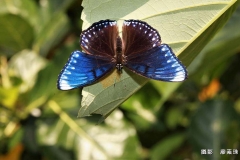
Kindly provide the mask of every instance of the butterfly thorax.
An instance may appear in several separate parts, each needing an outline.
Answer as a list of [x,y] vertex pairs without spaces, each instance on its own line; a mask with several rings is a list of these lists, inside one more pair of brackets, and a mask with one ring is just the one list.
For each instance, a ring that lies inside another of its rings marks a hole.
[[118,35],[117,39],[116,54],[116,69],[120,72],[122,72],[123,67],[122,62],[122,41],[120,37]]

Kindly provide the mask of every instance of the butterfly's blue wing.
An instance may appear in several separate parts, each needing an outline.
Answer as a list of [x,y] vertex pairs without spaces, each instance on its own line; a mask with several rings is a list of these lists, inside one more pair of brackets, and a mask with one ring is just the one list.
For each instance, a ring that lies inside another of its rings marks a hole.
[[63,90],[68,90],[89,85],[93,83],[102,77],[106,74],[111,70],[114,69],[115,63],[113,63],[110,59],[96,56],[87,54],[79,51],[74,51],[71,55],[66,64],[59,75],[57,82],[57,85],[58,89]]
[[172,51],[172,50],[167,44],[163,44],[161,45],[153,48],[148,51],[141,53],[137,54],[133,54],[126,57],[126,62],[125,66],[131,70],[132,71],[145,77],[157,80],[166,81],[182,81],[186,79],[187,77],[187,72],[185,67],[178,59]]

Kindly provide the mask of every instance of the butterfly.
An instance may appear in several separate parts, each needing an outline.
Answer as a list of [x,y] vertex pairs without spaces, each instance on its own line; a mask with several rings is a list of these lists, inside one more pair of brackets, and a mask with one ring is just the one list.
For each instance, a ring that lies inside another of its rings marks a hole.
[[119,36],[117,22],[112,20],[101,20],[101,21],[94,23],[87,29],[82,32],[80,36],[80,44],[83,51],[74,51],[71,55],[58,77],[57,84],[58,89],[63,90],[68,90],[93,84],[116,68],[120,73],[125,67],[137,74],[151,79],[170,82],[176,82],[185,80],[187,77],[187,71],[185,67],[175,55],[170,47],[166,44],[161,44],[161,38],[158,31],[143,21],[137,20],[124,20],[122,28],[122,38]]

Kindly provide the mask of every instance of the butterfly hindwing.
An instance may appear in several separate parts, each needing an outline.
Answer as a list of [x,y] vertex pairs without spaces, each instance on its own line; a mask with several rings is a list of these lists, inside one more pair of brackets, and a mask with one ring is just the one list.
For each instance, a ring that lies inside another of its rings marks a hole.
[[168,45],[164,44],[161,45],[153,48],[146,52],[141,53],[136,55],[131,55],[127,57],[127,63],[124,65],[132,71],[145,77],[157,80],[166,81],[176,81],[176,82],[185,80],[187,77],[187,72],[185,67],[178,59],[172,51],[172,50]]
[[106,59],[100,57],[92,56],[94,55],[89,55],[79,51],[74,51],[71,55],[66,64],[59,75],[58,79],[57,84],[58,89],[63,90],[68,90],[89,85],[93,83],[102,77],[106,74],[111,70],[113,69],[115,64],[110,61],[106,57]]

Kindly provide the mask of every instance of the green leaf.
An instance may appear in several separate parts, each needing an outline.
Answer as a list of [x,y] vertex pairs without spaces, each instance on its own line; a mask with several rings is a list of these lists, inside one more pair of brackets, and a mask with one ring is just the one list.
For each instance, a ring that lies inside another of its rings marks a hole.
[[31,90],[24,95],[23,96],[25,107],[26,105],[25,112],[25,116],[29,114],[29,112],[33,109],[43,105],[46,101],[58,92],[56,84],[58,75],[68,58],[69,54],[74,49],[72,48],[76,48],[78,44],[76,44],[69,46],[65,47],[61,47],[54,58],[50,62],[46,64],[45,68],[39,71],[36,80],[35,84]]
[[38,107],[43,103],[46,102],[47,98],[57,92],[57,88],[56,83],[59,72],[60,74],[61,69],[64,65],[64,64],[67,59],[69,54],[65,54],[68,53],[70,53],[73,49],[72,45],[71,47],[62,47],[60,51],[59,51],[53,59],[53,60],[46,64],[45,68],[44,68],[38,72],[38,73],[34,87],[26,94],[26,98],[25,103],[29,108],[33,108]]
[[[67,7],[75,0],[70,0],[66,1],[62,0],[50,0],[52,1],[48,1],[40,2],[41,7],[39,8],[39,12],[42,24],[37,35],[33,46],[34,50],[40,53],[41,55],[46,56],[50,49],[57,45],[63,38],[70,29],[70,22],[65,12],[66,12]],[[39,21],[37,24],[39,25]]]
[[180,82],[173,82],[175,83],[169,82],[161,82],[152,80],[151,82],[155,87],[161,96],[158,102],[158,104],[156,104],[154,108],[156,112],[157,111],[160,110],[160,109],[162,105],[169,97],[182,83]]
[[43,7],[50,11],[49,12],[50,15],[53,14],[60,12],[65,12],[72,3],[73,2],[75,1],[73,0],[53,0],[49,1],[45,1]]
[[184,141],[186,136],[184,135],[186,134],[175,134],[177,135],[173,135],[169,136],[155,145],[151,151],[151,159],[154,160],[163,160],[165,159],[172,154],[175,149],[179,148],[179,147]]
[[10,140],[8,148],[9,147],[11,149],[13,149],[16,145],[21,143],[24,132],[23,134],[23,128],[19,128],[14,134],[14,136],[13,134]]
[[[157,91],[151,83],[148,83],[140,89],[137,93],[132,96],[125,102],[121,105],[121,108],[127,111],[126,113],[127,117],[129,117],[136,127],[137,128],[145,129],[149,127],[153,124],[156,124],[157,122],[157,118],[156,114],[155,109],[156,104],[158,104],[160,95],[159,95]],[[149,95],[151,95],[151,99],[149,99]]]
[[[240,49],[239,40],[240,42],[240,21],[238,20],[240,16],[240,5],[239,5],[236,11],[225,26],[224,27],[204,49],[193,62],[190,67],[192,72],[198,71],[194,74],[195,78],[199,80],[204,75],[210,73],[214,76],[216,77],[223,72],[225,67],[224,67],[226,63],[228,63],[229,58],[233,56],[233,54],[237,54]],[[229,33],[233,33],[234,34],[229,34]]]
[[[111,81],[109,82],[101,82],[89,87],[85,87],[82,93],[83,97],[81,105],[82,106],[79,111],[78,117],[90,116],[92,114],[100,114],[104,116],[105,117],[110,113],[120,104],[126,100],[126,95],[132,94],[147,82],[147,80],[137,75],[131,75],[131,79],[127,72],[123,71],[121,75],[121,82],[115,82],[113,81],[117,81],[113,75],[113,78],[109,80]],[[104,83],[109,84],[114,84],[109,86],[104,89]],[[117,75],[119,73],[113,72]]]
[[19,0],[4,0],[0,1],[0,14],[13,14],[17,16],[21,17],[27,21],[33,26],[34,26],[35,31],[42,26],[40,25],[39,24],[40,18],[39,14],[39,10],[35,2],[34,1],[24,0],[19,1]]
[[34,32],[32,26],[24,19],[18,16],[10,14],[2,14],[4,15],[0,15],[0,52],[2,52],[8,55],[14,54],[14,53],[22,50],[28,48],[30,48],[33,40],[34,34]]
[[58,104],[54,101],[49,101],[47,106],[53,110],[60,118],[52,123],[48,123],[50,122],[45,120],[38,120],[38,129],[37,134],[39,143],[42,145],[55,145],[63,147],[69,150],[77,150],[77,159],[118,159],[138,159],[138,153],[137,151],[138,147],[138,143],[136,140],[135,129],[129,124],[123,121],[123,114],[119,111],[114,112],[109,118],[109,119],[105,121],[105,125],[96,125],[85,119],[84,118],[76,120],[74,117],[70,117],[68,113],[64,112]]
[[18,97],[19,93],[19,87],[15,87],[7,88],[0,87],[0,104],[2,104],[2,105],[7,107],[13,109]]
[[74,156],[74,151],[72,150],[68,150],[62,147],[56,146],[42,146],[41,149],[43,155],[49,159],[65,160],[75,160],[76,158]]
[[[210,1],[186,1],[177,3],[173,2],[159,1],[149,0],[151,1],[120,1],[115,0],[104,2],[97,2],[93,0],[89,0],[87,1],[83,1],[83,5],[84,9],[82,14],[83,24],[83,29],[85,29],[93,23],[103,19],[114,19],[122,21],[122,19],[138,19],[143,20],[159,31],[162,41],[170,45],[177,56],[178,54],[185,65],[189,65],[207,43],[214,35],[218,29],[222,27],[234,10],[236,0],[230,0],[222,2],[214,0]],[[100,114],[106,117],[119,105],[145,84],[149,80],[136,75],[130,75],[124,71],[120,78],[120,81],[117,81],[117,74],[112,74],[99,83],[84,88],[83,93],[82,107],[79,112],[79,117],[88,116],[92,114]],[[106,84],[106,81],[111,81]]]
[[60,12],[59,13],[52,16],[51,15],[51,19],[47,22],[49,23],[45,23],[40,31],[37,36],[34,42],[33,47],[34,50],[44,56],[46,56],[50,49],[60,42],[65,34],[69,31],[70,28],[69,23],[70,23],[67,17],[64,13]]
[[[220,149],[225,149],[224,140],[227,140],[228,138],[226,134],[226,130],[230,124],[235,122],[233,121],[237,119],[237,117],[236,113],[233,107],[233,103],[228,101],[224,101],[219,99],[214,99],[216,100],[211,100],[206,102],[199,106],[199,108],[194,115],[190,121],[191,122],[189,128],[190,141],[195,149],[196,153],[200,154],[201,153],[201,149],[212,149],[214,154],[210,155],[202,155],[203,157],[207,159],[216,160],[220,159]],[[231,147],[234,148],[234,146]]]
[[0,14],[5,14],[7,13],[19,15],[30,21],[35,27],[33,28],[37,28],[42,26],[38,24],[41,18],[41,23],[44,24],[49,21],[49,18],[51,21],[51,17],[53,14],[57,14],[60,12],[65,12],[72,3],[75,0],[67,0],[69,1],[61,0],[41,1],[39,3],[34,1],[24,0],[18,1],[20,0],[10,0],[12,1],[7,0],[4,0],[0,1]]
[[37,74],[41,69],[45,67],[46,62],[47,61],[33,51],[29,50],[24,50],[20,52],[15,54],[16,55],[12,56],[9,62],[9,71],[11,75],[11,76],[20,77],[23,82],[20,87],[22,93],[32,88],[35,83]]
[[180,123],[182,118],[183,118],[183,114],[180,108],[175,107],[170,109],[166,112],[166,119],[165,117],[166,121],[166,125],[171,129],[175,129],[179,123]]

